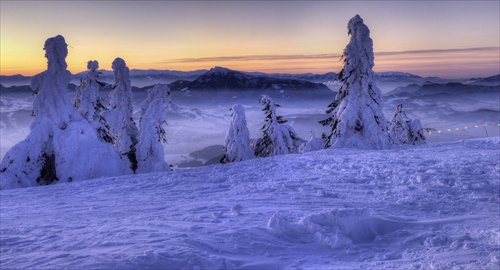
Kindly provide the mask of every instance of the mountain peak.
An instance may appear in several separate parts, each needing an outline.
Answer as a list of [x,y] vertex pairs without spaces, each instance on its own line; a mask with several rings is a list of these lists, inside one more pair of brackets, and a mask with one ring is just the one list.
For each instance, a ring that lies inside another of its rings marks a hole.
[[210,69],[208,73],[212,74],[213,73],[222,74],[226,74],[230,72],[234,72],[234,71],[224,67],[216,66],[211,69]]

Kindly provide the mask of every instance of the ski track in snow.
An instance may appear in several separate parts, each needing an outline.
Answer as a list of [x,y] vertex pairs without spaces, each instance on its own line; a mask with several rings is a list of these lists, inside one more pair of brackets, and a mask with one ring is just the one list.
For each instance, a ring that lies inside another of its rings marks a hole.
[[499,196],[500,174],[499,137],[414,147],[410,146],[381,151],[346,149],[325,150],[299,155],[279,156],[229,164],[177,170],[172,172],[144,174],[64,183],[48,186],[0,191],[0,269],[7,269],[253,269],[498,269],[500,258]]

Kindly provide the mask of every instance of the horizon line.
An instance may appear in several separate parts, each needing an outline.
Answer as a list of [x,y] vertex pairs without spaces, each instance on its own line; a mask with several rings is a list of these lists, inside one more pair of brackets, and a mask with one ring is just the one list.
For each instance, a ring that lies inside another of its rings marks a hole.
[[[189,63],[197,63],[227,61],[253,61],[286,60],[322,59],[341,58],[344,53],[325,53],[321,54],[305,54],[261,55],[248,55],[226,56],[204,57],[178,58],[154,62],[158,64]],[[374,55],[385,56],[392,55],[419,54],[442,53],[453,53],[481,51],[489,51],[496,50],[500,53],[500,47],[473,47],[469,48],[438,49],[418,50],[394,51],[374,52]]]

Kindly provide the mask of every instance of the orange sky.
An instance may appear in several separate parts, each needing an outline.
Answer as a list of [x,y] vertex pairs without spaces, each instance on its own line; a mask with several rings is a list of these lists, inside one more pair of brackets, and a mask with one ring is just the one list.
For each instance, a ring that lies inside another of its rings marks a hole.
[[349,40],[346,27],[348,19],[359,13],[370,29],[375,51],[375,71],[400,71],[409,72],[422,76],[438,76],[448,78],[486,76],[499,74],[500,7],[498,1],[411,1],[364,1],[347,2],[340,1],[242,2],[214,1],[124,1],[0,1],[1,42],[0,74],[5,75],[21,74],[33,75],[46,69],[43,46],[46,39],[59,34],[63,35],[69,45],[68,68],[73,73],[84,71],[88,60],[99,60],[101,69],[111,69],[111,63],[115,57],[123,57],[131,69],[160,69],[183,70],[209,69],[214,66],[222,66],[237,70],[271,72],[301,73],[310,72],[315,73],[338,72],[341,68],[339,56]]

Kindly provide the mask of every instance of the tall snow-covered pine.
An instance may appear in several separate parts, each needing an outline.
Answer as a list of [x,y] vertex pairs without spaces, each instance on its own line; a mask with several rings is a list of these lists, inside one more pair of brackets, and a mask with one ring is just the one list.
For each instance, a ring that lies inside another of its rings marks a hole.
[[171,107],[172,103],[171,101],[170,90],[169,86],[166,84],[162,84],[158,83],[153,86],[154,87],[150,89],[146,92],[148,93],[147,97],[141,104],[141,117],[145,114],[151,103],[155,100],[160,98],[165,99],[165,101],[168,105],[166,106]]
[[351,37],[349,43],[346,47],[343,54],[344,66],[338,76],[342,84],[335,99],[328,107],[327,113],[332,114],[329,118],[320,122],[331,127],[331,133],[328,137],[327,147],[350,147],[370,149],[383,149],[391,147],[387,132],[387,126],[385,118],[382,112],[382,99],[380,90],[376,87],[374,76],[372,69],[374,65],[373,44],[368,27],[363,22],[360,16],[356,14],[348,23],[348,33]]
[[230,110],[231,112],[232,120],[228,131],[225,140],[225,144],[224,148],[225,152],[224,156],[221,162],[224,163],[234,162],[246,160],[254,158],[254,154],[249,140],[249,132],[246,119],[244,107],[239,104],[234,104]]
[[120,58],[116,58],[112,64],[115,82],[113,86],[113,90],[110,93],[110,109],[104,113],[104,115],[110,127],[110,131],[115,141],[115,146],[120,155],[127,156],[130,163],[130,167],[134,172],[137,168],[136,150],[136,146],[138,142],[138,129],[133,119],[133,109],[131,84],[129,70],[124,60]]
[[[167,141],[165,127],[167,124],[167,110],[171,102],[169,94],[169,89],[167,85],[161,84],[156,84],[152,91],[148,91],[148,96],[142,107],[144,113],[141,118],[140,123],[140,131],[139,142],[136,147],[137,166],[137,173],[143,173],[161,171],[165,171],[169,169],[169,165],[165,162],[164,155],[164,149],[162,143]],[[159,95],[160,91],[161,92],[166,94]],[[146,108],[145,104],[148,104]]]
[[94,61],[90,60],[87,65],[88,71],[82,80],[80,85],[76,90],[75,102],[74,105],[81,114],[98,132],[100,139],[111,144],[114,140],[110,134],[109,128],[104,117],[102,116],[102,112],[106,109],[101,99],[98,94],[99,86],[97,79],[99,75],[98,69],[99,65],[98,61]]

